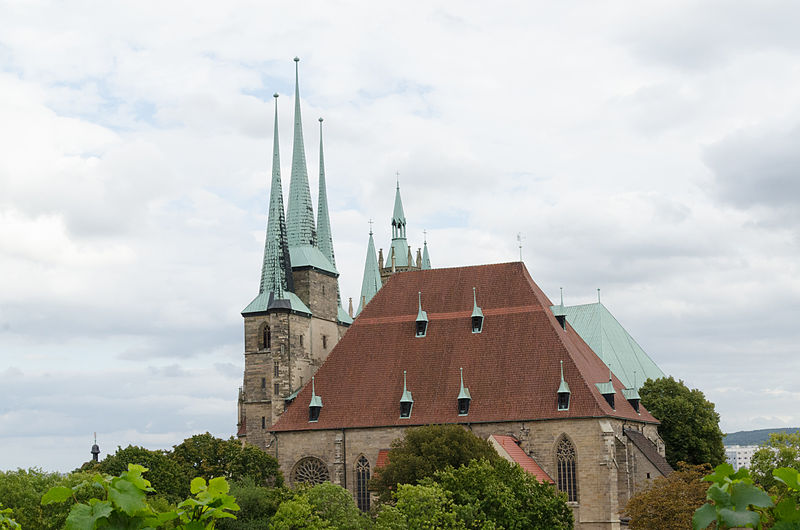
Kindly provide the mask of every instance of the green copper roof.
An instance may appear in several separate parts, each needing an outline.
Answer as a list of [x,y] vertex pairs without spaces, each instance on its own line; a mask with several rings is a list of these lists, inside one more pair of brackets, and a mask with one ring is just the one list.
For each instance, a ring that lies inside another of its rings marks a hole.
[[315,394],[315,379],[312,375],[312,396],[308,407],[321,407],[323,406],[321,397]]
[[407,388],[406,379],[406,372],[404,369],[404,383],[403,394],[402,394],[400,402],[402,403],[404,402],[408,402],[413,403],[412,394]]
[[460,392],[457,399],[471,399],[470,391],[464,386],[463,377],[463,366],[460,370]]
[[292,268],[311,267],[337,275],[338,271],[320,251],[319,248],[307,245],[301,246],[290,246],[289,249],[291,264]]
[[423,321],[427,322],[428,320],[426,311],[422,310],[421,303],[421,292],[418,292],[419,304],[418,314],[416,318],[417,323],[418,322]]
[[622,393],[625,398],[625,399],[630,400],[635,399],[640,401],[640,397],[638,393],[638,391],[635,387],[633,388],[626,388],[622,390]]
[[310,310],[293,292],[285,291],[281,298],[276,297],[271,291],[266,291],[261,293],[242,311],[242,315],[261,313],[271,310],[277,310],[281,309],[288,310],[308,315],[312,314]]
[[372,230],[370,228],[368,247],[366,257],[358,308],[356,315],[360,314],[365,306],[379,290],[382,284],[380,276]]
[[611,381],[601,383],[595,383],[596,388],[597,387],[601,394],[605,395],[606,394],[614,394],[616,393],[614,389]]
[[353,320],[350,316],[347,311],[343,309],[340,304],[337,310],[337,320],[342,323],[347,324],[352,324]]
[[406,267],[410,265],[409,260],[410,249],[407,243],[406,234],[406,219],[404,214],[398,181],[396,190],[396,194],[393,215],[391,220],[392,232],[392,242],[388,252],[385,267],[391,267],[392,263],[392,255],[394,252],[395,260],[396,267]]
[[391,267],[392,251],[395,253],[395,263],[396,267],[405,267],[409,265],[408,258],[409,247],[406,238],[393,238],[387,257],[385,267]]
[[298,64],[299,60],[296,56],[296,78],[294,124],[294,134],[291,175],[287,219],[287,231],[289,247],[293,247],[306,245],[315,246],[317,242],[313,210],[310,193],[304,147],[300,106]]
[[331,228],[328,209],[324,163],[322,128],[323,118],[319,118],[320,130],[319,165],[319,189],[317,219],[317,234],[318,246],[323,255],[335,266],[335,261]]
[[613,367],[614,373],[627,388],[633,388],[636,384],[634,373],[638,374],[641,381],[651,378],[656,379],[665,376],[662,371],[619,323],[601,302],[572,306],[563,306],[559,305],[550,307],[554,314],[565,314],[568,321],[581,337],[606,364]]
[[424,242],[424,247],[422,259],[422,264],[421,268],[424,270],[431,269],[431,264],[428,251],[427,243],[426,238]]
[[259,293],[274,292],[277,298],[281,298],[286,290],[293,291],[290,258],[288,248],[284,214],[280,168],[279,142],[278,133],[277,94],[275,94],[274,142],[273,147],[272,174],[268,217]]
[[561,380],[557,393],[570,393],[569,384],[565,381],[563,373],[563,361],[564,360],[560,361],[561,376]]
[[398,180],[396,188],[396,194],[392,219],[395,223],[405,225],[406,221],[403,208],[402,201],[400,193],[399,184]]

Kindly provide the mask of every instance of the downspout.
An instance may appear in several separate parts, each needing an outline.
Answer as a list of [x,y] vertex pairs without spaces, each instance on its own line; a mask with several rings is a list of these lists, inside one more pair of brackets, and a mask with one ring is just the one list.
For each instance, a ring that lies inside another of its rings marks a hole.
[[343,456],[342,454],[343,466],[343,476],[344,488],[347,489],[347,484],[348,470],[346,456],[347,452],[346,445],[346,433],[345,428],[342,428],[342,450]]

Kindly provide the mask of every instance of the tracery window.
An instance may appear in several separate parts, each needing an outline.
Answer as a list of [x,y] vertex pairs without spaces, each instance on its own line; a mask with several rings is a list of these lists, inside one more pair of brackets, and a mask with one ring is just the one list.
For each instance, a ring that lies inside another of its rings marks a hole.
[[557,484],[559,490],[567,493],[568,501],[577,502],[576,460],[576,453],[575,448],[571,441],[564,435],[557,444],[556,451],[557,475]]
[[262,331],[261,344],[263,349],[270,350],[271,332],[269,326],[265,325]]
[[370,507],[370,495],[368,489],[368,485],[370,478],[370,469],[369,462],[362,454],[358,460],[357,460],[355,468],[356,480],[356,499],[358,508],[363,511],[369,511]]
[[314,457],[307,457],[302,459],[296,464],[292,474],[292,481],[294,484],[302,482],[312,485],[320,484],[331,479],[328,468],[323,461]]

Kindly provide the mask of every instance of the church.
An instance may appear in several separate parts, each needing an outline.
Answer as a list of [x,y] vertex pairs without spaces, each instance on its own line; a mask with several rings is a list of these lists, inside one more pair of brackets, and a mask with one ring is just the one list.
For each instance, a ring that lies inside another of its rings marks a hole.
[[[315,223],[303,146],[297,64],[296,75],[293,156],[288,207],[284,216],[280,171],[276,104],[272,178],[266,238],[258,296],[243,310],[245,371],[239,398],[238,434],[242,442],[257,445],[276,457],[289,483],[331,481],[351,491],[361,509],[370,509],[369,479],[385,461],[389,446],[410,426],[456,423],[496,445],[501,453],[565,492],[579,529],[619,529],[619,513],[629,498],[655,478],[670,473],[655,418],[639,403],[637,370],[644,381],[648,356],[643,351],[623,349],[624,337],[598,306],[585,310],[550,302],[521,262],[432,269],[426,240],[415,256],[406,239],[406,222],[398,183],[395,193],[391,246],[377,254],[370,230],[361,294],[355,318],[341,306],[328,210],[320,124],[319,204]],[[582,327],[587,337],[594,332],[611,360],[625,359],[613,372],[578,330]]]

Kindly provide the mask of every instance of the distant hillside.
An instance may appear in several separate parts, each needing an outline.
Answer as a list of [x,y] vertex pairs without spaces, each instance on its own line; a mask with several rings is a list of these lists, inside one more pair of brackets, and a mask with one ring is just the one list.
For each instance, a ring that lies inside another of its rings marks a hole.
[[724,445],[758,445],[768,440],[770,433],[777,432],[793,432],[800,431],[800,428],[797,427],[793,428],[783,428],[763,429],[747,431],[741,431],[728,434],[724,437],[723,441]]

